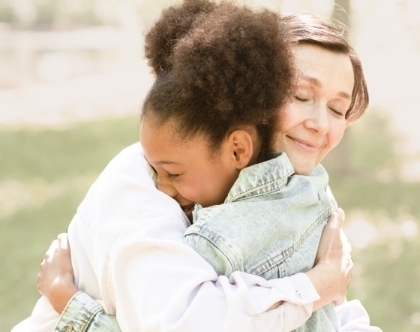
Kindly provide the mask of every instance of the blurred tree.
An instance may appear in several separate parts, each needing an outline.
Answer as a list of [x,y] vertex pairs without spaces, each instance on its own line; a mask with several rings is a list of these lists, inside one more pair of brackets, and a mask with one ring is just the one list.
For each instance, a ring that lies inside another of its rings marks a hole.
[[17,18],[15,16],[11,3],[7,2],[0,2],[0,22],[5,22],[9,23],[15,21]]
[[338,161],[342,156],[342,151],[333,151],[326,159],[325,164],[330,174],[330,184],[337,200],[351,218],[353,212],[363,213],[369,223],[374,227],[378,234],[376,241],[361,250],[354,250],[353,257],[359,271],[350,288],[349,297],[361,299],[370,314],[372,323],[382,328],[384,332],[399,331],[407,332],[420,330],[420,288],[418,282],[420,278],[420,267],[418,263],[420,247],[418,239],[420,227],[420,206],[417,201],[420,196],[420,185],[416,183],[404,183],[399,177],[401,167],[407,158],[397,148],[401,139],[392,132],[391,120],[386,112],[376,109],[369,109],[362,119],[353,125],[346,153],[351,156],[348,161],[351,172],[345,175],[336,166]]
[[368,307],[372,323],[382,328],[384,332],[389,332],[394,331],[405,332],[420,331],[420,287],[417,286],[420,279],[420,265],[417,263],[419,258],[420,246],[419,241],[415,241],[403,238],[387,238],[383,243],[363,249],[363,254],[357,255],[357,264],[361,265],[363,270],[362,278],[366,279],[363,283],[363,287],[355,288],[351,286],[351,297],[360,298],[366,307]]
[[400,168],[405,159],[403,153],[398,153],[396,147],[400,141],[399,137],[392,133],[390,119],[387,114],[376,109],[369,109],[368,113],[365,115],[358,125],[353,128],[351,140],[353,144],[351,165],[354,175],[365,178],[369,176],[372,176],[379,181],[384,182],[390,182],[398,177]]
[[349,33],[351,29],[351,11],[350,0],[335,0],[334,3],[334,7],[333,11],[332,16],[331,18],[336,25],[341,26],[346,34],[350,34]]
[[[399,179],[400,169],[406,158],[403,154],[397,151],[396,147],[401,140],[392,133],[390,119],[385,113],[375,109],[369,109],[363,117],[354,124],[345,149],[340,145],[327,156],[323,163],[330,175],[330,183],[336,197],[342,207],[348,209],[360,209],[368,211],[385,210],[390,217],[396,217],[403,212],[418,215],[415,201],[416,193],[420,193],[420,187],[416,184],[402,183]],[[345,174],[339,166],[344,154],[347,154],[347,167],[350,171]]]
[[[0,3],[0,21],[8,23],[17,28],[42,29],[49,29],[58,27],[63,28],[71,28],[86,25],[108,24],[116,22],[116,10],[113,11],[113,18],[107,20],[102,14],[104,5],[100,0],[63,0],[19,1],[3,0]],[[107,4],[112,6],[116,1],[107,0]]]
[[[346,144],[341,143],[338,147],[329,154],[324,163],[332,176],[341,176],[346,175],[355,178],[361,178],[365,179],[370,177],[381,182],[389,182],[393,179],[397,178],[402,163],[406,157],[396,151],[396,146],[400,142],[399,138],[394,135],[391,130],[390,118],[387,114],[376,109],[368,109],[365,115],[351,126],[347,131],[344,137],[347,137]],[[347,172],[342,171],[343,168],[336,166],[342,163],[345,158]]]
[[[341,142],[336,152],[337,158],[335,158],[334,163],[331,167],[335,169],[333,171],[346,175],[351,172],[351,154],[350,149],[351,131],[352,130],[348,129]],[[341,28],[346,36],[348,36],[350,31],[351,26],[350,11],[350,4],[349,0],[334,0],[334,6],[333,11],[331,19],[337,27]]]

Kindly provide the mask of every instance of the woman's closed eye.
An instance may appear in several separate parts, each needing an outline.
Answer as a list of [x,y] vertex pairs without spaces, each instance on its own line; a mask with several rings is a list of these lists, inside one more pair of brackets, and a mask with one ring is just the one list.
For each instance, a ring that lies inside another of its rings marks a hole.
[[334,114],[336,116],[339,118],[345,118],[347,111],[350,106],[346,103],[334,101],[329,103],[328,102],[328,107]]
[[335,109],[330,107],[330,110],[338,116],[341,117],[345,117],[345,114],[347,113],[343,112],[339,111],[341,110]]
[[295,95],[294,97],[295,99],[296,100],[300,102],[308,102],[309,100],[309,98],[306,98],[302,96]]

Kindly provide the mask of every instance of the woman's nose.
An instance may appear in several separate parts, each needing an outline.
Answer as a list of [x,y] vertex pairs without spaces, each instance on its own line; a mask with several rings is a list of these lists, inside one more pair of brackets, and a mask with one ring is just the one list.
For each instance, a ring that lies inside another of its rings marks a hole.
[[311,129],[316,131],[318,134],[325,135],[329,130],[328,108],[326,105],[314,104],[306,122],[306,126]]

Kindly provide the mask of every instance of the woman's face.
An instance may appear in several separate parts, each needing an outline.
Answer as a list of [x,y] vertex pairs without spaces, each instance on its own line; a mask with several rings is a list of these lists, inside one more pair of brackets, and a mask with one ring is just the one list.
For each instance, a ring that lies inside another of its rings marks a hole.
[[277,125],[278,131],[275,137],[274,150],[286,152],[297,174],[309,175],[331,150],[336,147],[341,140],[347,125],[345,115],[350,106],[354,82],[353,68],[348,55],[333,52],[316,45],[302,44],[294,47],[295,54],[299,73],[296,91],[294,92],[292,101],[280,111]]

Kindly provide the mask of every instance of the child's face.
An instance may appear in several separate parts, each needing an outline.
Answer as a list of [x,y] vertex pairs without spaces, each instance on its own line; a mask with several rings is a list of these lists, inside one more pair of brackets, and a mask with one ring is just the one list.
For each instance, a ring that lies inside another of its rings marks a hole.
[[296,91],[294,92],[293,101],[285,106],[280,112],[278,125],[279,129],[275,141],[275,150],[286,152],[296,172],[303,175],[309,175],[330,151],[338,145],[342,138],[347,125],[345,115],[350,106],[352,93],[354,85],[354,72],[349,58],[346,54],[335,53],[316,45],[303,44],[295,47],[296,60],[300,73]]
[[219,152],[213,153],[209,148],[206,138],[200,135],[194,138],[183,141],[177,135],[172,122],[168,121],[160,127],[156,125],[146,117],[141,121],[140,140],[147,160],[157,173],[157,188],[172,197],[182,206],[186,207],[184,210],[187,215],[192,203],[198,203],[205,207],[223,203],[230,189],[237,178],[239,171],[232,164],[232,157],[223,142]]

